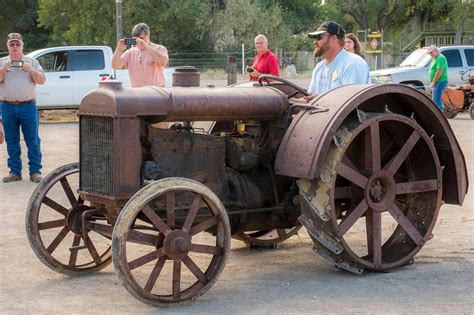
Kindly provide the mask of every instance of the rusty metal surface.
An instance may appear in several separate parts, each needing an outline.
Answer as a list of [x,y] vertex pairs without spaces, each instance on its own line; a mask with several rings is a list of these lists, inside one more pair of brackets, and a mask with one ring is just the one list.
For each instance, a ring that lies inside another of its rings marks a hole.
[[[302,179],[298,180],[299,188],[303,192],[301,221],[315,242],[316,251],[337,266],[361,266],[354,271],[366,269],[375,270],[387,270],[407,264],[431,237],[431,232],[434,227],[441,203],[442,171],[433,141],[414,120],[397,114],[368,114],[363,122],[357,116],[345,121],[336,134],[340,141],[332,144],[322,169],[321,176],[311,181]],[[353,233],[353,226],[366,225],[364,236]],[[325,209],[328,217],[321,216],[317,209]]]
[[121,83],[105,81],[99,84],[99,88],[86,95],[82,101],[78,114],[80,115],[93,113],[115,117],[122,116],[155,116],[159,117],[157,121],[179,121],[183,120],[194,121],[217,120],[265,120],[278,118],[284,114],[288,106],[288,101],[285,95],[276,89],[268,88],[195,88],[191,89],[178,87],[172,88],[145,87],[139,88],[122,88]]
[[200,86],[200,74],[198,71],[198,69],[192,66],[182,66],[176,68],[172,75],[172,86],[191,87],[196,87]]
[[383,85],[350,85],[337,88],[314,99],[311,104],[323,110],[306,110],[295,116],[280,146],[275,163],[275,173],[300,178],[312,179],[320,175],[320,171],[326,157],[327,152],[336,132],[344,120],[350,115],[363,115],[367,112],[392,113],[398,113],[407,117],[413,117],[429,135],[434,135],[435,146],[441,161],[441,165],[445,167],[443,177],[445,185],[443,191],[443,200],[448,203],[461,204],[467,191],[468,183],[466,165],[462,151],[446,119],[428,96],[412,88],[403,85],[393,84]]

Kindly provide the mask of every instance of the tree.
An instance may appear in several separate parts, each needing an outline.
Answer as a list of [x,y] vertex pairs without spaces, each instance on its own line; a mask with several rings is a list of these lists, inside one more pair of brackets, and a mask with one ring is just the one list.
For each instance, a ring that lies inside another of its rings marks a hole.
[[7,35],[12,32],[16,32],[20,33],[24,36],[25,44],[25,49],[29,50],[43,47],[45,40],[48,35],[47,31],[38,27],[36,22],[37,18],[38,2],[37,0],[0,0],[0,39],[5,39]]

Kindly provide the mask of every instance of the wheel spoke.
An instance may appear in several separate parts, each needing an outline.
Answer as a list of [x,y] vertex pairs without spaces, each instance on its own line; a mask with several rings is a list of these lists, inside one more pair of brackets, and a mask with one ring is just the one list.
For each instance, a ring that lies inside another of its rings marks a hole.
[[69,210],[64,207],[53,200],[45,196],[42,201],[42,203],[46,204],[48,206],[52,209],[56,211],[65,216],[68,214]]
[[191,228],[189,233],[192,237],[193,236],[210,228],[219,223],[219,220],[217,216],[214,216],[196,225]]
[[197,213],[201,200],[201,196],[198,194],[197,193],[193,201],[190,209],[182,228],[183,231],[188,232],[190,229]]
[[364,189],[365,189],[366,185],[367,185],[368,179],[357,171],[349,167],[343,163],[341,162],[336,168],[336,172],[341,176],[349,180],[358,186]]
[[187,267],[196,277],[203,285],[207,283],[208,282],[208,278],[206,276],[194,262],[189,256],[186,256],[182,261]]
[[74,194],[66,177],[64,177],[60,179],[60,182],[67,197],[72,207],[76,207],[78,204],[76,197]]
[[434,191],[438,189],[438,180],[434,179],[430,180],[427,180],[411,182],[399,183],[396,184],[396,195],[403,194],[416,193],[421,192]]
[[373,245],[373,262],[376,267],[381,267],[382,265],[382,234],[381,217],[381,213],[376,211],[373,211],[372,221],[372,225],[373,229],[372,228],[373,235],[372,233]]
[[387,209],[392,216],[400,225],[415,243],[418,246],[422,245],[423,241],[423,238],[419,232],[415,227],[409,220],[402,212],[399,207],[395,204],[391,204],[393,205]]
[[167,198],[167,222],[168,226],[174,226],[175,224],[175,196],[174,192],[168,192],[167,195],[166,200]]
[[132,270],[139,267],[160,257],[164,256],[162,250],[162,248],[158,249],[160,250],[156,250],[138,258],[128,263],[129,269]]
[[157,262],[151,274],[150,275],[144,288],[145,291],[150,292],[151,292],[155,284],[164,265],[166,261],[166,257],[160,257]]
[[130,230],[128,234],[127,242],[128,241],[134,243],[145,245],[154,246],[156,246],[157,240],[157,236],[141,232],[134,230]]
[[373,230],[373,210],[369,208],[366,212],[365,214],[366,226],[366,233],[367,241],[368,255],[369,257],[373,257]]
[[197,244],[191,244],[191,248],[190,251],[200,253],[207,254],[218,255],[222,254],[223,250],[221,247],[205,245]]
[[415,129],[395,157],[390,160],[384,168],[384,169],[392,175],[394,175],[402,164],[406,159],[418,141],[420,137],[420,134]]
[[334,199],[346,199],[351,197],[351,188],[350,186],[347,186],[343,187],[336,187],[334,191]]
[[172,287],[173,300],[174,299],[179,299],[180,297],[180,291],[181,271],[181,261],[179,260],[174,260],[173,267]]
[[370,130],[366,128],[365,137],[366,137],[365,142],[365,169],[371,170],[373,174],[381,169],[381,160],[380,139],[379,122],[375,121],[370,124]]
[[65,226],[66,222],[66,220],[64,219],[58,219],[60,220],[56,220],[44,222],[38,224],[38,228],[39,230],[43,230],[48,229],[61,227]]
[[88,235],[85,235],[85,237],[83,237],[84,242],[91,256],[96,264],[97,265],[101,264],[102,262],[102,260],[97,251],[92,241]]
[[368,209],[368,205],[365,199],[363,199],[351,213],[341,222],[338,228],[338,235],[343,236],[355,223],[366,211]]
[[171,232],[171,230],[169,226],[159,217],[149,205],[146,205],[142,210],[142,211],[152,222],[155,227],[156,228],[166,236],[167,235]]
[[59,233],[48,247],[47,250],[51,255],[58,246],[64,239],[70,230],[69,229],[67,226],[64,226],[64,227]]
[[[69,259],[68,266],[73,267],[75,266],[77,260],[78,250],[76,249],[71,251]],[[79,246],[80,242],[81,236],[80,234],[75,234],[74,237],[72,247],[76,247]]]

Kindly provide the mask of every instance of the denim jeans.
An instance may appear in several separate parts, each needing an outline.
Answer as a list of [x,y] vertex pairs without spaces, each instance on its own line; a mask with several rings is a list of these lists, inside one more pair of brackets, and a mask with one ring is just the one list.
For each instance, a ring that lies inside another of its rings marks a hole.
[[35,102],[18,105],[11,105],[4,103],[0,103],[2,110],[3,124],[8,155],[8,166],[11,172],[21,176],[22,172],[21,150],[20,141],[20,127],[28,150],[29,170],[29,174],[39,173],[42,167],[41,163],[42,157],[40,145],[40,139],[38,134],[39,124],[39,113]]
[[435,103],[442,113],[443,110],[442,95],[444,91],[447,87],[448,85],[448,81],[443,81],[445,82],[437,82],[434,87],[432,93],[432,98]]

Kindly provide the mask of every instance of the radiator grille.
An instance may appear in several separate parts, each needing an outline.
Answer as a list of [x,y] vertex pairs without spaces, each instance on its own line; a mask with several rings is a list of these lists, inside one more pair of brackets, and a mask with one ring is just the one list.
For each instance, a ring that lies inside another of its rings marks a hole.
[[108,117],[80,116],[80,190],[86,192],[110,196],[114,195],[113,194],[113,119]]

